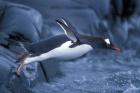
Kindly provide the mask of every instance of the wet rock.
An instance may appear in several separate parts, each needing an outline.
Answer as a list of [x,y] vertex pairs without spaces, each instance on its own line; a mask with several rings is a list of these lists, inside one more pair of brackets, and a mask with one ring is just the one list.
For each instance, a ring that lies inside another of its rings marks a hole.
[[[1,38],[0,37],[1,41],[0,43],[2,43],[7,44],[5,43],[10,33],[16,32],[20,33],[25,37],[29,39],[28,43],[29,42],[35,42],[39,41],[42,27],[42,18],[39,12],[29,7],[23,5],[10,3],[8,2],[0,2],[0,7],[2,3],[5,3],[5,7],[7,7],[3,9],[4,13],[2,17],[2,19],[0,23],[0,30],[1,30],[0,34]],[[38,79],[37,64],[32,64],[27,67],[27,69],[28,71],[25,70],[22,72],[20,77],[15,74],[15,72],[19,63],[16,62],[17,58],[23,51],[20,47],[12,45],[8,48],[10,49],[3,48],[5,47],[0,47],[0,64],[1,62],[0,69],[0,91],[3,93],[33,93],[31,87],[33,87],[35,83],[36,83],[38,82],[37,77]]]

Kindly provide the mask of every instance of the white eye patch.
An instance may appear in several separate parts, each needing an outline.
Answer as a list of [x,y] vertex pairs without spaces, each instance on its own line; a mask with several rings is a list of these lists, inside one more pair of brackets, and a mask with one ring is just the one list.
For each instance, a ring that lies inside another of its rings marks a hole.
[[110,45],[110,40],[108,38],[103,40],[105,41],[105,42]]

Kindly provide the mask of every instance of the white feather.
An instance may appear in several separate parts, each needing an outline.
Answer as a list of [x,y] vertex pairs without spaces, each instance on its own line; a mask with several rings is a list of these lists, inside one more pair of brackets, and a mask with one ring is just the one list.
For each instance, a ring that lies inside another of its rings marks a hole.
[[105,41],[105,42],[110,45],[110,40],[108,38],[103,40]]

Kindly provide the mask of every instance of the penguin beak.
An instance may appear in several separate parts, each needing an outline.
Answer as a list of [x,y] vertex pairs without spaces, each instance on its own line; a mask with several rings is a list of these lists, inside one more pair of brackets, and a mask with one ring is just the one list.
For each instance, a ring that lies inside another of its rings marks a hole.
[[121,50],[120,48],[116,47],[112,47],[112,49],[118,52],[122,51]]

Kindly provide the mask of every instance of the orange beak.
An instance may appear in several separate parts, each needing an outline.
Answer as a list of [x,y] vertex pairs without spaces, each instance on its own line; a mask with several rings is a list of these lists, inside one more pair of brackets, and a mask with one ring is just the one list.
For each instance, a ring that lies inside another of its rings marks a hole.
[[113,47],[113,51],[114,50],[118,52],[122,51],[121,50],[121,49],[117,47]]

